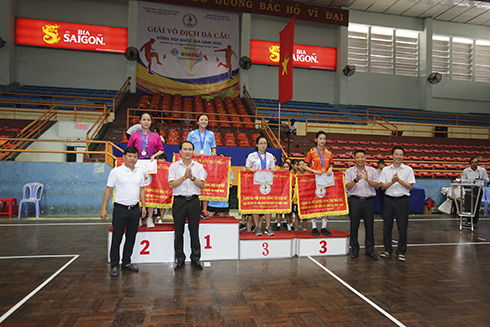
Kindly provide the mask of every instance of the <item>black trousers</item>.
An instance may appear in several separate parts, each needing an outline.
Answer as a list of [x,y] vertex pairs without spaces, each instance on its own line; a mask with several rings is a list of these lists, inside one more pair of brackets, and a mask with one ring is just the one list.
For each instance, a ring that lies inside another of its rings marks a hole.
[[[482,197],[484,192],[483,187],[480,192],[480,196],[477,198],[478,194],[478,190],[474,188],[472,189],[470,188],[466,190],[465,197],[465,211],[470,212],[471,210],[471,204],[473,200],[473,205],[477,207],[476,208],[475,214],[473,218],[473,222],[476,226],[478,224]],[[467,222],[471,222],[471,218],[467,218]]]
[[174,222],[175,232],[174,245],[175,259],[179,262],[184,262],[186,258],[183,248],[184,238],[183,239],[185,224],[187,218],[188,224],[188,228],[190,233],[191,243],[191,256],[190,254],[191,261],[198,261],[201,256],[201,249],[199,235],[200,211],[200,201],[198,196],[194,195],[187,201],[185,197],[177,196],[174,197],[172,211]]
[[409,204],[408,196],[396,197],[385,195],[383,209],[383,239],[385,251],[391,254],[393,253],[392,244],[392,237],[393,221],[395,217],[399,233],[398,246],[396,253],[397,254],[405,255],[407,248],[407,230],[408,226]]
[[119,205],[116,202],[114,205],[113,218],[112,220],[113,232],[110,253],[111,268],[119,265],[120,261],[120,245],[124,234],[126,234],[126,238],[123,250],[122,264],[125,265],[131,263],[131,257],[133,250],[139,223],[139,219],[141,215],[141,210],[138,204],[130,209],[126,206]]
[[366,253],[372,253],[374,250],[374,206],[375,208],[374,197],[370,197],[363,201],[357,197],[351,196],[349,200],[350,231],[350,245],[352,249],[352,252],[359,252],[358,231],[361,218],[364,220],[365,232],[365,247]]

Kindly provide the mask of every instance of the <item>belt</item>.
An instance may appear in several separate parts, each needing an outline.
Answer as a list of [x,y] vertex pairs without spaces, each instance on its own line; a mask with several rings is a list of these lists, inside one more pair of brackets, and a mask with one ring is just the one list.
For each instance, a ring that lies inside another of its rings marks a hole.
[[360,201],[366,201],[371,199],[375,197],[361,197],[353,195],[350,196],[357,199]]
[[391,196],[385,194],[385,196],[394,200],[408,198],[408,197],[409,196],[405,195],[399,197],[395,197]]
[[117,206],[127,208],[129,210],[133,209],[137,207],[139,207],[139,203],[137,203],[133,205],[123,205],[118,203],[114,203],[114,206]]
[[184,199],[187,201],[189,201],[193,199],[194,198],[198,197],[198,195],[192,195],[186,196],[178,195],[173,197]]

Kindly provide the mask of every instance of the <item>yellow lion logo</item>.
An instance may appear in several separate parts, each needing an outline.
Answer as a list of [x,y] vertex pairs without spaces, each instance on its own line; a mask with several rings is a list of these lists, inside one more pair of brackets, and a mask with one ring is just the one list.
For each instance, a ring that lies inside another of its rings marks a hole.
[[60,39],[58,36],[58,31],[57,29],[61,26],[59,25],[44,25],[42,28],[43,32],[46,34],[43,38],[44,42],[48,43],[49,44],[53,44],[58,43]]
[[274,62],[279,62],[280,58],[280,54],[279,56],[280,51],[280,47],[277,45],[273,45],[269,47],[269,50],[271,54],[270,56],[270,60]]

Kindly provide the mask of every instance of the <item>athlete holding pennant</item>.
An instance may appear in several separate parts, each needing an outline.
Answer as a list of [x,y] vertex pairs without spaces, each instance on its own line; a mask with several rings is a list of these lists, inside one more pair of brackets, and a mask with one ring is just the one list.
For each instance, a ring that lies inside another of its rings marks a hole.
[[[317,146],[313,148],[308,152],[305,161],[311,166],[304,169],[311,172],[315,174],[323,174],[325,173],[329,176],[333,175],[333,157],[332,152],[325,148],[327,137],[326,133],[322,131],[318,131],[316,135],[315,139]],[[326,229],[328,220],[327,217],[321,217],[322,223],[321,234],[328,236],[332,235],[330,231]],[[316,219],[311,219],[312,227],[312,235],[317,236],[321,235],[317,228]],[[326,187],[321,187],[316,189],[317,196],[321,197],[326,194]]]

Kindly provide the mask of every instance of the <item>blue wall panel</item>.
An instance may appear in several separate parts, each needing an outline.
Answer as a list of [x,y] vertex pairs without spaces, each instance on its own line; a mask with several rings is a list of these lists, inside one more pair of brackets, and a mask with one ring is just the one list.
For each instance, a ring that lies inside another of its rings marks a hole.
[[[41,214],[96,214],[100,212],[103,194],[105,190],[108,174],[112,168],[104,163],[61,163],[39,162],[21,162],[9,161],[0,163],[0,198],[16,197],[19,205],[22,198],[22,190],[25,183],[38,182],[44,184],[44,190],[41,202]],[[29,203],[29,215],[35,215],[34,205]],[[112,212],[112,203],[107,209]]]

